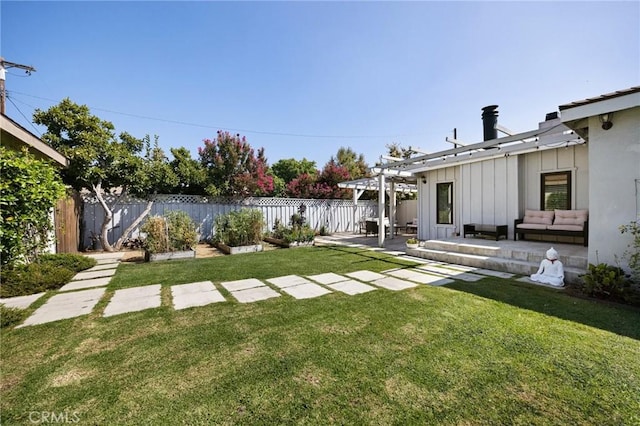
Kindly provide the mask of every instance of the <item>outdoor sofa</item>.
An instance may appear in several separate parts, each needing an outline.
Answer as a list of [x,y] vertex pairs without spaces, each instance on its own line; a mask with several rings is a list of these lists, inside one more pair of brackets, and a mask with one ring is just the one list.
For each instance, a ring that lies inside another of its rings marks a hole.
[[556,210],[552,211],[530,210],[526,210],[523,218],[514,220],[514,240],[525,240],[524,235],[529,234],[579,237],[583,238],[583,245],[588,246],[588,210]]

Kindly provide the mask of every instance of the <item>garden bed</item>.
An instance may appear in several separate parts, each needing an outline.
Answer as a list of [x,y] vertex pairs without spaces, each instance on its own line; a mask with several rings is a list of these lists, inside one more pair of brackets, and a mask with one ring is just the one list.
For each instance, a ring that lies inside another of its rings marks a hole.
[[280,247],[287,248],[306,247],[314,245],[314,241],[296,241],[288,242],[283,239],[279,239],[271,237],[264,237],[264,241],[271,243]]
[[196,258],[196,250],[186,250],[184,251],[178,251],[157,253],[153,253],[145,252],[145,261],[151,261],[149,262],[178,259]]
[[239,254],[248,253],[259,252],[263,251],[263,247],[261,244],[241,246],[229,246],[219,242],[216,246],[219,250],[227,254]]

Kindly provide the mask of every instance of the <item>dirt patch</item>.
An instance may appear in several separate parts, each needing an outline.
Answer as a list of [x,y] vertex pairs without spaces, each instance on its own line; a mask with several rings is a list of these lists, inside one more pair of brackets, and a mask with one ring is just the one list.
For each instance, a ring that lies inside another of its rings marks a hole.
[[77,369],[72,369],[68,371],[53,378],[51,384],[52,387],[59,387],[79,383],[80,381],[93,375],[90,371],[88,371]]

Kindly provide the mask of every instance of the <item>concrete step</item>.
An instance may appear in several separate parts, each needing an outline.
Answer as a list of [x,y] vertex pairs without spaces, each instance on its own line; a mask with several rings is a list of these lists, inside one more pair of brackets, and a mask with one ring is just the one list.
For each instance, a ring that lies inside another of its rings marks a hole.
[[[498,256],[490,256],[475,254],[442,250],[436,250],[422,247],[420,248],[407,250],[407,255],[436,261],[468,266],[505,272],[527,276],[537,272],[541,260],[530,261],[516,258],[509,258]],[[580,268],[573,266],[564,266],[565,283],[575,283],[580,282],[579,276],[586,272],[586,268]]]
[[[470,243],[465,243],[435,240],[428,240],[423,243],[423,248],[436,251],[451,252],[488,257],[494,257],[512,260],[518,260],[532,263],[539,265],[545,255],[545,252],[537,248],[529,250],[523,248],[513,247],[503,247]],[[588,261],[586,256],[564,255],[561,252],[559,257],[565,268],[575,268],[583,270],[587,270]]]

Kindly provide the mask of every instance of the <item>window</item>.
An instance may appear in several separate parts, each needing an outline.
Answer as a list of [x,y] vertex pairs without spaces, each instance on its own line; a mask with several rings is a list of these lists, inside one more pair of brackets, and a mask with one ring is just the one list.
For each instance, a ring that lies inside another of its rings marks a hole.
[[436,185],[437,199],[437,224],[453,224],[453,183],[449,182],[450,183],[439,183]]
[[565,172],[558,172],[542,174],[541,177],[541,210],[545,210],[550,211],[555,209],[564,210],[571,210],[571,174],[570,170]]

